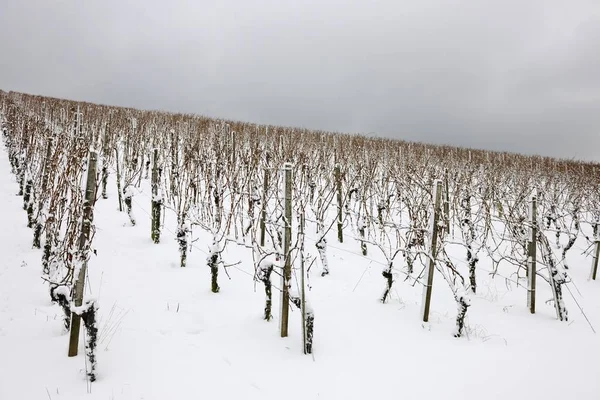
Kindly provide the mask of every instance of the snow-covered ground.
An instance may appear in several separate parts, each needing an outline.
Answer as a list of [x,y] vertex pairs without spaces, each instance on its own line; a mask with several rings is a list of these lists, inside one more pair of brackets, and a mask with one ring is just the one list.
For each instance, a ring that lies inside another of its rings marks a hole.
[[[273,306],[275,320],[263,321],[264,289],[252,280],[253,270],[250,252],[231,245],[224,256],[226,263],[242,262],[228,269],[231,280],[221,271],[219,294],[211,294],[209,269],[205,259],[209,237],[199,232],[186,268],[179,268],[174,218],[167,219],[161,245],[150,242],[150,197],[147,185],[135,191],[134,206],[138,224],[131,228],[126,214],[118,212],[114,184],[107,200],[98,199],[95,214],[96,235],[93,242],[98,254],[90,259],[87,294],[98,299],[100,336],[98,352],[98,380],[91,385],[86,381],[84,352],[73,358],[67,358],[68,335],[63,331],[60,307],[51,304],[47,286],[41,279],[40,250],[31,249],[31,230],[26,227],[26,217],[4,149],[0,155],[0,399],[146,399],[426,399],[600,399],[599,367],[600,343],[577,306],[575,298],[595,328],[600,329],[600,281],[587,281],[590,261],[574,250],[570,257],[573,296],[565,294],[570,320],[565,323],[556,320],[553,305],[543,303],[551,291],[539,280],[538,314],[531,315],[526,308],[526,291],[497,276],[493,281],[485,272],[486,262],[480,262],[479,291],[467,313],[468,336],[456,340],[452,335],[456,310],[450,291],[438,276],[435,280],[430,324],[420,322],[421,289],[398,281],[388,305],[377,302],[384,285],[376,251],[364,259],[356,242],[337,243],[333,232],[328,250],[331,274],[325,277],[312,273],[309,294],[315,313],[314,357],[302,354],[299,311],[293,311],[289,338],[279,338],[277,300]],[[313,240],[307,245],[315,255]]]

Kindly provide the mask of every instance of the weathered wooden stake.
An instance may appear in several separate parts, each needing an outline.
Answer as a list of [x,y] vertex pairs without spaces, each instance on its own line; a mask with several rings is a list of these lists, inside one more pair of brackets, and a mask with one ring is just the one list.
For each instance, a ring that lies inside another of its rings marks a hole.
[[263,188],[263,192],[261,208],[260,233],[260,242],[261,248],[265,246],[266,227],[267,205],[267,195],[269,184],[269,170],[265,166],[264,171]]
[[424,322],[428,322],[432,290],[433,278],[435,267],[435,260],[437,253],[438,227],[442,189],[442,180],[437,180],[433,183],[434,187],[434,191],[433,195],[434,199],[434,211],[433,226],[430,228],[432,233],[431,240],[430,258],[426,276],[426,285],[423,290],[423,306],[422,310]]
[[448,170],[447,167],[444,171],[444,220],[445,228],[444,230],[446,234],[450,234],[450,225],[449,214],[450,210],[449,189],[449,183]]
[[160,226],[161,204],[161,200],[158,196],[159,177],[158,158],[158,149],[155,148],[153,151],[153,161],[151,181],[152,198],[151,203],[151,216],[152,220],[151,225],[151,237],[154,243],[158,244],[160,241]]
[[302,330],[303,348],[304,354],[308,354],[307,337],[306,316],[306,305],[305,282],[305,270],[304,247],[304,241],[305,221],[305,217],[303,212],[300,217],[300,227],[301,245],[300,249],[301,275],[301,303],[302,325]]
[[[75,307],[79,307],[82,305],[87,265],[87,251],[86,247],[89,246],[89,239],[92,219],[93,205],[95,199],[97,152],[90,151],[87,177],[85,199],[83,207],[83,213],[81,229],[78,241],[79,259],[81,263],[76,279],[73,299]],[[71,326],[68,356],[71,357],[78,355],[78,349],[80,326],[81,318],[77,313],[73,312],[71,318]]]
[[[230,158],[231,162],[231,168],[234,169],[236,165],[237,160],[236,153],[237,152],[236,147],[236,134],[233,130],[230,132],[231,150]],[[232,185],[234,193],[238,193],[237,180],[233,179]],[[237,224],[234,224],[235,233],[236,235],[236,240],[237,238]],[[237,209],[241,212],[241,207]]]
[[285,222],[284,237],[284,267],[282,277],[281,311],[281,337],[288,337],[289,307],[290,299],[289,292],[291,277],[291,257],[290,253],[292,228],[291,230],[292,214],[292,187],[293,183],[292,178],[292,163],[285,163],[284,167],[285,179],[285,199],[284,210]]
[[145,151],[142,151],[141,154],[141,160],[139,164],[139,170],[140,172],[138,178],[137,186],[138,188],[141,186],[141,182],[143,177],[143,169],[145,158]]
[[596,221],[596,225],[594,230],[595,248],[594,256],[592,262],[591,279],[596,280],[597,273],[600,256],[600,223]]
[[178,196],[178,189],[177,184],[179,181],[179,144],[178,133],[171,129],[171,166],[172,178],[170,179],[171,183],[171,192],[174,196]]
[[107,184],[109,172],[108,171],[108,164],[110,149],[108,140],[110,121],[106,125],[104,131],[103,140],[102,163],[102,174],[101,181],[102,189],[101,191],[103,200],[108,198],[107,193]]
[[536,270],[537,262],[536,258],[537,240],[537,226],[536,222],[537,218],[537,201],[535,196],[533,196],[530,203],[530,221],[531,225],[530,230],[531,237],[530,238],[528,252],[528,266],[527,270],[528,280],[527,304],[530,311],[533,315],[535,312],[536,276]]
[[343,243],[343,213],[342,182],[340,164],[335,164],[334,174],[336,183],[337,193],[337,220],[338,242]]
[[119,205],[119,211],[122,212],[123,210],[121,184],[121,180],[120,165],[118,147],[115,147],[116,164],[117,182],[118,201]]
[[231,151],[230,158],[232,167],[236,165],[236,135],[235,131],[231,131],[230,135],[231,145]]

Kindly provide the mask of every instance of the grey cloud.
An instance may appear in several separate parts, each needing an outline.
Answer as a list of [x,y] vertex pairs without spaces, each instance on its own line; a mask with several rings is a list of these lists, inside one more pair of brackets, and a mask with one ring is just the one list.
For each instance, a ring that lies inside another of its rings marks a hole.
[[600,4],[596,0],[460,1],[445,0],[403,1],[332,0],[278,1],[273,0],[169,1],[131,1],[3,0],[0,5],[0,88],[113,104],[202,114],[265,123],[352,132],[375,133],[381,136],[600,161],[600,36]]

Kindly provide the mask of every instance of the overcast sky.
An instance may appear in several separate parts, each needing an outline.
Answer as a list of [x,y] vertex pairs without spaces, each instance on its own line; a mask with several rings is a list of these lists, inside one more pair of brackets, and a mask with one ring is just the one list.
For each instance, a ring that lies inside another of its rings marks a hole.
[[109,104],[194,113],[253,122],[362,133],[420,141],[600,161],[600,0],[359,0],[198,0],[194,1],[124,0],[0,0],[0,88]]

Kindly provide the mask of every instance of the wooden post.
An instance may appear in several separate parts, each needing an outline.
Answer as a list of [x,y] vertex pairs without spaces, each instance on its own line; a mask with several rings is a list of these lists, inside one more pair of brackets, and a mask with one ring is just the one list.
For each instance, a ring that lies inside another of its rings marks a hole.
[[292,228],[291,230],[292,212],[292,163],[285,163],[284,167],[285,179],[285,198],[284,213],[285,217],[284,242],[284,266],[282,280],[281,311],[281,337],[288,337],[289,304],[290,300],[289,295],[289,290],[291,278],[291,257],[290,253]]
[[337,189],[337,221],[338,241],[343,244],[343,212],[342,183],[340,165],[336,163],[334,171],[335,182]]
[[450,224],[449,213],[450,209],[449,200],[449,182],[448,171],[447,167],[444,171],[444,216],[445,232],[446,234],[450,234]]
[[[87,265],[87,257],[92,216],[93,206],[95,198],[97,153],[91,150],[90,154],[87,175],[86,189],[81,229],[78,241],[79,261],[81,265],[77,274],[73,299],[76,308],[82,305]],[[73,312],[71,318],[71,326],[68,356],[71,357],[78,355],[78,347],[81,318],[77,313]]]
[[102,176],[101,180],[102,188],[102,192],[101,190],[103,200],[108,198],[107,193],[107,182],[109,173],[108,170],[108,164],[110,149],[108,137],[109,136],[110,122],[110,113],[109,118],[104,129],[103,141],[102,164]]
[[140,172],[138,178],[137,186],[138,188],[141,186],[141,182],[143,177],[143,173],[145,158],[145,148],[143,152],[142,150],[140,153],[141,160],[139,164],[139,170]]
[[306,313],[306,305],[305,282],[305,270],[304,247],[304,241],[305,221],[305,217],[303,212],[300,218],[300,231],[301,241],[300,246],[301,278],[301,303],[302,325],[302,330],[303,350],[304,354],[308,354],[307,341]]
[[45,192],[48,184],[50,168],[51,168],[51,151],[53,146],[54,136],[50,135],[48,138],[47,146],[44,164],[41,189],[43,193]]
[[268,198],[267,195],[269,183],[269,171],[266,166],[264,169],[263,189],[262,204],[261,209],[260,232],[260,243],[261,247],[265,247],[266,226],[267,206],[267,202]]
[[171,130],[171,174],[172,176],[170,180],[171,182],[170,189],[171,187],[171,195],[178,196],[177,184],[179,176],[179,160],[178,156],[179,152],[179,143],[178,134],[173,130]]
[[284,142],[283,133],[281,133],[279,137],[279,150],[280,160],[283,160],[284,156]]
[[536,270],[537,262],[536,258],[537,240],[537,201],[535,196],[533,196],[530,203],[530,221],[531,225],[530,230],[531,235],[529,243],[528,254],[528,266],[527,270],[528,280],[527,304],[531,314],[535,314],[536,274]]
[[120,165],[118,148],[116,145],[115,148],[116,165],[117,181],[118,199],[119,207],[119,211],[122,212],[123,210],[122,201],[121,180]]
[[107,150],[103,152],[102,165],[102,172],[101,183],[102,187],[101,194],[103,199],[107,199],[108,198],[107,191],[108,171],[108,164],[109,160],[108,155],[108,150]]
[[[230,159],[231,163],[231,169],[235,169],[237,159],[236,154],[236,132],[232,130],[230,133],[231,149]],[[237,181],[235,178],[232,182],[233,191],[234,193],[238,193]],[[236,238],[237,240],[237,225],[233,223],[235,230]],[[237,209],[241,212],[242,208],[240,207]]]
[[236,162],[236,135],[235,131],[231,131],[230,135],[231,145],[231,152],[230,157],[232,167],[235,166]]
[[595,241],[595,254],[592,261],[592,280],[596,280],[597,273],[599,260],[600,256],[600,240]]
[[151,216],[152,220],[151,225],[151,237],[154,243],[157,244],[160,242],[160,223],[161,203],[161,199],[158,198],[159,174],[158,163],[159,157],[157,147],[153,151],[153,163],[151,181],[152,198],[151,203]]
[[592,265],[591,276],[592,280],[596,280],[597,273],[600,256],[600,221],[596,221],[595,230],[594,228],[595,249],[594,256],[592,261]]
[[434,196],[434,211],[433,226],[430,228],[432,233],[431,240],[430,258],[426,276],[426,285],[423,290],[423,306],[422,310],[424,322],[428,322],[432,290],[433,278],[435,267],[435,258],[437,254],[438,226],[440,206],[442,190],[442,180],[437,180],[433,183],[434,187],[433,198]]

